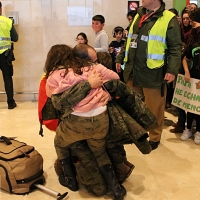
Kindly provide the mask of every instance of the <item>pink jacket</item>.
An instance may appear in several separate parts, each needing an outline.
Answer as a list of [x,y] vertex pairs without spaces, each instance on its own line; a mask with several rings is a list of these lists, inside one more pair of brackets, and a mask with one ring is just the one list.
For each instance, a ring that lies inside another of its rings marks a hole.
[[[48,97],[51,97],[52,94],[56,94],[64,92],[66,90],[71,87],[71,86],[87,79],[93,69],[97,70],[96,71],[101,73],[103,79],[103,83],[107,82],[108,80],[115,79],[119,79],[119,76],[113,71],[108,69],[102,65],[98,64],[93,66],[88,70],[88,67],[84,67],[82,75],[75,74],[74,71],[70,68],[64,78],[63,76],[65,72],[65,69],[56,70],[48,77],[46,85],[46,92]],[[95,88],[97,89],[92,89],[88,95],[74,107],[72,109],[76,112],[87,112],[98,107],[102,105],[102,103],[98,103],[103,93],[103,89],[101,88]]]

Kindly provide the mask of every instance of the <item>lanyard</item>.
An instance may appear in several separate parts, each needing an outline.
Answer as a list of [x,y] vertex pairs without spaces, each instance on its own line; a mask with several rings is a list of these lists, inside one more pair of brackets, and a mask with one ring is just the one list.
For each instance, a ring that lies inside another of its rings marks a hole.
[[150,19],[150,15],[151,16],[156,12],[153,12],[149,14],[144,14],[141,19],[139,23],[139,27],[141,27],[143,22],[147,20],[149,17]]

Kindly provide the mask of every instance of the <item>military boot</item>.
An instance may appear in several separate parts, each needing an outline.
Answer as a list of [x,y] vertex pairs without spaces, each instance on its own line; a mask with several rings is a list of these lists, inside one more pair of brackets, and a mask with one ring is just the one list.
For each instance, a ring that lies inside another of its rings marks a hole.
[[101,165],[100,170],[105,179],[107,183],[108,188],[112,191],[114,198],[114,200],[123,200],[125,195],[126,195],[126,190],[122,185],[121,186],[117,180],[116,176],[114,172],[113,168],[111,164],[107,164],[107,165],[102,166]]
[[69,188],[70,190],[74,191],[78,191],[79,188],[78,183],[76,179],[76,174],[75,169],[72,163],[71,158],[72,157],[68,157],[68,158],[60,160],[59,160],[61,165],[64,172],[64,176],[59,176],[59,180],[60,184],[64,186]]
[[123,162],[123,163],[115,165],[115,167],[116,177],[119,183],[122,184],[125,180],[125,179],[129,177],[133,169],[128,166]]
[[59,160],[57,159],[56,159],[54,164],[54,168],[56,173],[58,177],[59,183],[62,185],[65,183],[64,172],[62,168],[62,166]]
[[128,161],[126,155],[123,157],[124,162],[127,166],[131,168],[131,173],[135,167],[132,163]]

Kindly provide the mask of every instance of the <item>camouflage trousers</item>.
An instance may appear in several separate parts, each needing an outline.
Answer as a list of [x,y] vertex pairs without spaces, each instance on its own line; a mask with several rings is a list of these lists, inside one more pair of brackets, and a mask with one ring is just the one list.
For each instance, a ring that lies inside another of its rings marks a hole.
[[66,118],[61,121],[56,131],[56,137],[55,135],[54,143],[57,155],[59,160],[64,159],[70,156],[70,153],[69,148],[72,143],[83,140],[86,140],[88,145],[94,156],[97,162],[99,167],[111,163],[106,151],[105,146],[105,138],[108,132],[109,128],[109,120],[108,115],[106,110],[105,112],[93,117],[82,117],[70,114]]
[[101,196],[106,194],[107,190],[107,186],[99,170],[98,164],[97,163],[91,151],[88,147],[87,143],[84,139],[84,141],[80,141],[75,143],[71,145],[70,150],[73,163],[76,169],[76,172],[78,181],[82,183],[88,191],[96,196]]

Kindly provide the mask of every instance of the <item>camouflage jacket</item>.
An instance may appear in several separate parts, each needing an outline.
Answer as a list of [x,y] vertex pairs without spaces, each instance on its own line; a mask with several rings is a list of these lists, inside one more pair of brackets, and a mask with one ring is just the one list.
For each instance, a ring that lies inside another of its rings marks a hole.
[[[150,111],[142,100],[141,96],[125,84],[119,80],[110,80],[104,84],[105,88],[110,94],[113,100],[108,103],[108,108],[110,119],[110,129],[109,133],[107,137],[107,147],[112,147],[112,144],[120,143],[123,144],[128,144],[133,143],[144,153],[149,153],[151,150],[148,152],[149,146],[145,141],[148,136],[147,131],[148,130],[156,126],[156,119],[154,115]],[[62,118],[64,118],[72,112],[71,108],[75,105],[86,96],[91,89],[90,85],[87,81],[83,81],[78,84],[71,87],[71,88],[60,94],[51,95],[52,101],[55,107],[62,112]],[[144,142],[147,149],[141,150],[139,146],[144,147]]]

